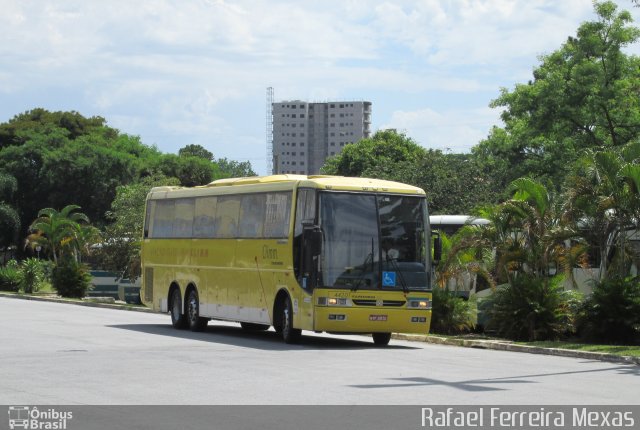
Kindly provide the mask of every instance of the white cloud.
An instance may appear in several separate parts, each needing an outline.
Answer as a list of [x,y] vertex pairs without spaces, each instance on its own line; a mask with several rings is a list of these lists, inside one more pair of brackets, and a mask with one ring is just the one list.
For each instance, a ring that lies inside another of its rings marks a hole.
[[576,19],[587,19],[592,9],[591,2],[582,0],[566,0],[559,2],[548,0],[517,1],[507,0],[453,0],[445,1],[430,0],[421,2],[383,3],[376,8],[377,16],[375,21],[384,37],[392,39],[411,48],[418,55],[423,55],[431,65],[503,64],[517,58],[528,58],[558,47],[576,28]]
[[438,149],[455,152],[467,152],[481,140],[487,137],[489,129],[499,121],[500,109],[483,108],[439,111],[428,108],[412,111],[393,111],[390,121],[380,128],[394,128],[405,133],[426,148]]

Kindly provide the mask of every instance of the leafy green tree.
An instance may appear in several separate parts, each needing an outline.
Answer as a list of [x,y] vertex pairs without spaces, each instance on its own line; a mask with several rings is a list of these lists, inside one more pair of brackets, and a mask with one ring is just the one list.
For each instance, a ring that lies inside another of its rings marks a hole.
[[585,149],[600,149],[621,146],[640,137],[640,99],[636,96],[640,90],[640,58],[623,53],[623,48],[637,41],[640,36],[640,30],[630,25],[632,18],[628,11],[618,12],[614,2],[594,2],[597,20],[583,23],[579,28],[575,37],[570,37],[557,51],[541,57],[541,64],[534,71],[534,79],[526,84],[519,84],[511,91],[504,89],[491,106],[503,108],[504,128],[494,127],[487,139],[474,148],[474,155],[483,161],[496,167],[496,174],[505,185],[515,178],[529,175],[550,180],[557,190],[563,181],[567,166],[572,164]]
[[399,181],[421,187],[426,191],[431,213],[469,213],[473,208],[482,204],[495,203],[497,194],[492,176],[467,154],[446,154],[439,150],[426,150],[409,137],[394,130],[382,130],[371,137],[345,147],[341,153],[328,159],[322,169],[323,173],[336,175],[369,177]]
[[20,215],[22,225],[27,227],[42,207],[63,207],[69,204],[80,204],[91,218],[99,225],[104,222],[104,215],[115,195],[115,189],[117,185],[134,181],[146,169],[146,161],[158,158],[160,152],[141,144],[138,138],[123,135],[103,125],[103,119],[87,119],[84,124],[77,113],[49,113],[43,110],[35,110],[18,116],[0,126],[10,144],[0,148],[0,164],[5,172],[16,178],[17,186],[14,196],[14,206]]
[[322,173],[337,175],[357,177],[391,178],[403,163],[413,163],[419,157],[424,155],[425,150],[409,137],[394,130],[382,130],[377,132],[370,138],[365,138],[354,144],[345,146],[341,153],[328,159],[322,169]]
[[33,133],[40,134],[46,134],[54,130],[62,130],[65,137],[71,140],[99,129],[107,129],[109,133],[113,136],[117,135],[117,130],[106,127],[106,119],[99,117],[95,117],[87,118],[75,111],[67,112],[50,112],[41,108],[37,108],[30,111],[17,115],[6,123],[0,124],[0,149],[13,145],[21,145],[27,142]]
[[214,157],[213,153],[209,151],[201,145],[194,144],[190,144],[178,150],[178,155],[182,157],[198,157],[204,159],[208,161],[213,161]]
[[88,217],[83,213],[76,211],[81,208],[76,205],[68,205],[60,211],[50,208],[41,209],[38,214],[38,218],[31,223],[30,230],[35,232],[28,237],[29,243],[33,246],[39,245],[49,252],[56,265],[61,257],[72,257],[75,261],[79,261],[79,255],[83,246],[81,232],[81,223],[89,223]]
[[86,209],[86,214],[92,219],[102,220],[112,201],[115,196],[115,190],[118,185],[133,182],[137,176],[137,162],[134,156],[126,153],[119,152],[108,146],[97,144],[96,136],[85,136],[70,142],[63,147],[46,155],[43,161],[44,183],[48,190],[48,204],[67,204],[74,203]]
[[9,203],[17,188],[17,181],[13,176],[0,172],[0,248],[6,247],[16,243],[20,228],[20,219],[18,214],[14,207]]
[[429,204],[430,214],[467,214],[472,212],[475,208],[497,202],[500,195],[505,191],[497,188],[491,172],[487,170],[468,154],[459,154],[443,153],[442,151],[430,149],[426,151],[412,163],[406,163],[398,167],[394,179],[420,187],[426,191]]
[[253,170],[250,161],[240,162],[236,161],[225,158],[221,158],[215,161],[218,166],[219,174],[221,178],[248,177],[258,175]]
[[203,185],[207,184],[219,177],[217,170],[217,165],[209,161],[199,157],[189,156],[180,156],[173,154],[165,154],[156,160],[156,164],[153,166],[155,171],[161,172],[164,176],[177,178],[182,186],[187,186],[189,187]]

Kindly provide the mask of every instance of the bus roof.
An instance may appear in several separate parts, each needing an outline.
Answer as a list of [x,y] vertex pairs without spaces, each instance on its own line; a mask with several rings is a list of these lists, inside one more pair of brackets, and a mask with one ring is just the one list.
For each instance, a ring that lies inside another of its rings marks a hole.
[[352,191],[385,192],[407,194],[425,195],[424,191],[417,187],[397,182],[378,179],[322,175],[313,175],[309,176],[303,175],[280,174],[278,175],[220,179],[203,186],[189,188],[185,187],[166,186],[153,188],[150,193],[156,198],[171,193],[195,195],[218,194],[229,194],[239,192],[257,192],[262,190],[269,191],[292,189],[296,186],[310,188],[341,191]]
[[462,226],[467,224],[476,225],[484,225],[489,223],[489,221],[485,219],[472,216],[468,215],[430,215],[430,224],[435,225],[457,225]]

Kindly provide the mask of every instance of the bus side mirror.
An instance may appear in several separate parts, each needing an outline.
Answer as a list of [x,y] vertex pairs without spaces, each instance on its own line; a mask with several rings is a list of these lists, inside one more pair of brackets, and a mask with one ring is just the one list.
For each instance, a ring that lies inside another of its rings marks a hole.
[[434,233],[435,236],[434,241],[434,250],[433,259],[435,264],[439,263],[442,257],[442,239],[438,232]]
[[319,227],[313,226],[314,227],[305,228],[303,232],[303,237],[305,252],[306,255],[314,257],[319,256],[321,252],[323,235]]

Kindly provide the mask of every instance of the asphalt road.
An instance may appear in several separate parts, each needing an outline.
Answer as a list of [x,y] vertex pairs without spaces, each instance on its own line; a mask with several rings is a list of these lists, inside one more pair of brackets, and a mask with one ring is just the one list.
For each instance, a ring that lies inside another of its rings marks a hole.
[[63,304],[0,298],[0,404],[91,405],[194,405],[205,404],[228,405],[315,405],[532,404],[638,404],[640,400],[640,367],[570,358],[454,347],[395,340],[386,348],[375,348],[370,338],[358,336],[336,336],[304,333],[302,345],[285,345],[274,332],[246,333],[236,324],[211,322],[204,333],[174,330],[167,315],[140,313]]

